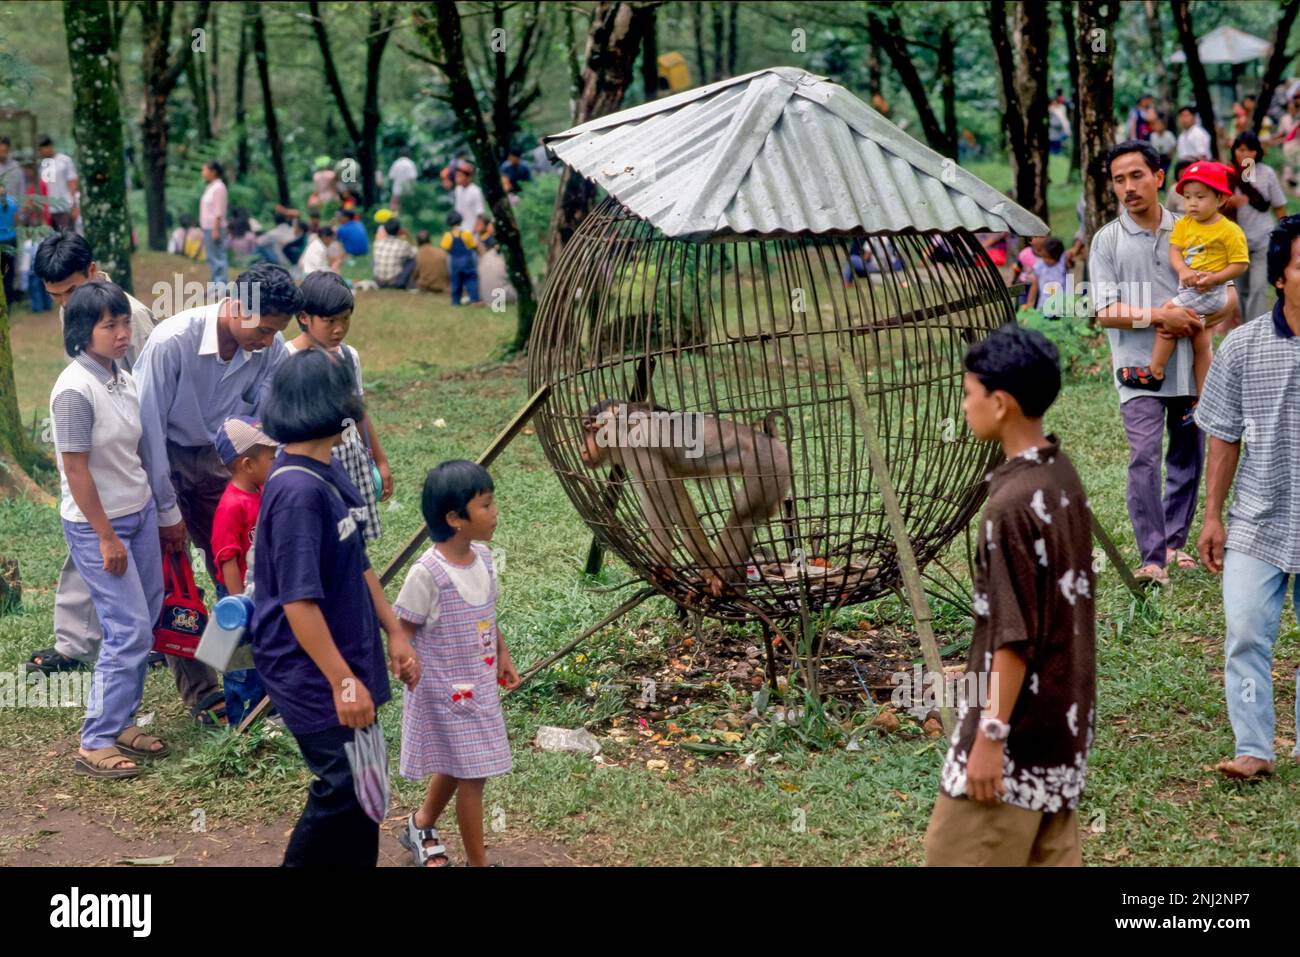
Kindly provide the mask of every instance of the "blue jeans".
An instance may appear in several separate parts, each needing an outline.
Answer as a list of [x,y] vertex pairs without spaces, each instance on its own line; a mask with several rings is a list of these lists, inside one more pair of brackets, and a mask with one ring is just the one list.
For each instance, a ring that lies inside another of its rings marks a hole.
[[[229,670],[223,673],[223,688],[226,707],[227,725],[232,728],[237,726],[248,712],[259,703],[266,694],[264,686],[255,668]],[[225,598],[230,592],[220,583],[215,583],[217,599]]]
[[[1236,756],[1250,756],[1269,761],[1273,761],[1275,720],[1271,671],[1273,646],[1278,632],[1289,576],[1280,568],[1236,550],[1225,550],[1223,589],[1226,630],[1225,653],[1225,688],[1229,717],[1236,741]],[[1294,607],[1300,608],[1300,574],[1291,580]],[[1293,754],[1300,757],[1299,741]],[[1297,717],[1300,721],[1300,701],[1298,697]]]
[[219,241],[213,239],[211,229],[203,230],[203,238],[205,253],[211,272],[211,281],[224,283],[228,282],[228,249],[224,235]]
[[467,292],[471,303],[481,302],[479,290],[476,266],[469,266],[453,268],[451,272],[451,299],[453,307],[461,305],[462,295]]
[[63,521],[64,533],[73,562],[87,584],[104,634],[94,673],[94,687],[99,707],[89,707],[81,732],[81,746],[89,751],[113,746],[118,735],[132,724],[142,698],[148,655],[154,642],[153,629],[161,611],[163,599],[162,562],[156,507],[152,501],[139,512],[111,520],[112,527],[127,550],[127,569],[121,577],[104,571],[98,536],[91,524]]

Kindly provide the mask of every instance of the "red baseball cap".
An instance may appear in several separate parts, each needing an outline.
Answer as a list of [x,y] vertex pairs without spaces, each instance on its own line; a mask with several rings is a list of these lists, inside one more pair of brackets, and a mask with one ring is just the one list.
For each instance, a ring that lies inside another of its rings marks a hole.
[[1198,161],[1187,167],[1175,188],[1178,194],[1182,195],[1184,191],[1184,184],[1191,181],[1199,182],[1214,190],[1222,195],[1231,195],[1233,191],[1231,180],[1234,171],[1229,167],[1221,163],[1210,161]]

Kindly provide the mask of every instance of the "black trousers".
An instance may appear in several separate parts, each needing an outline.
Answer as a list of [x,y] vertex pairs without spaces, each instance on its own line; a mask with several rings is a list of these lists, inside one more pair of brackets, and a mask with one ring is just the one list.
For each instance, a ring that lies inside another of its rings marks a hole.
[[287,867],[333,866],[352,867],[376,867],[378,862],[379,825],[368,816],[356,799],[353,778],[343,745],[353,739],[354,731],[341,725],[325,731],[296,736],[306,764],[316,777],[309,787],[307,803],[289,839],[283,863]]

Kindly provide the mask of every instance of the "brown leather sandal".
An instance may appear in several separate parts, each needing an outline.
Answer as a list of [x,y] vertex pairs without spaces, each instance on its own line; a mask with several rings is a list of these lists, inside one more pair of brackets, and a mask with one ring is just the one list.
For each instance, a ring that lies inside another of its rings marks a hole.
[[[161,739],[143,732],[139,727],[133,724],[124,729],[115,741],[120,752],[131,758],[158,758],[168,756],[169,748]],[[162,747],[153,748],[154,742]]]
[[142,769],[115,746],[93,750],[87,754],[78,753],[75,764],[75,772],[102,779],[122,779],[137,777]]

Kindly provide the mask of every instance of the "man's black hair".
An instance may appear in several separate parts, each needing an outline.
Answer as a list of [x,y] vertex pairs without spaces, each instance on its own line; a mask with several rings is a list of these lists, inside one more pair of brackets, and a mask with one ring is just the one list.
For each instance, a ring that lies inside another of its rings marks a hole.
[[328,270],[319,270],[308,275],[303,281],[300,288],[303,297],[302,314],[320,317],[334,316],[354,309],[354,297],[346,282],[340,275]]
[[333,227],[329,225],[322,225],[317,228],[316,233],[322,240],[330,239],[335,235]]
[[0,135],[0,144],[7,147],[11,146],[11,139],[7,136]]
[[476,463],[465,460],[452,460],[440,464],[428,473],[423,489],[421,507],[432,540],[436,542],[448,541],[456,533],[446,521],[446,515],[451,511],[468,520],[468,505],[477,495],[494,491],[494,486],[488,471]]
[[292,355],[282,362],[274,375],[270,392],[261,411],[264,432],[279,442],[288,443],[312,441],[340,434],[350,425],[360,423],[364,415],[364,406],[358,394],[351,363],[314,347]]
[[1065,246],[1062,240],[1054,236],[1048,238],[1044,244],[1044,251],[1053,258],[1059,260],[1064,254],[1065,250]]
[[998,329],[986,338],[971,345],[964,356],[964,367],[974,375],[989,392],[1000,390],[1008,393],[1018,402],[1024,415],[1029,418],[1041,418],[1059,394],[1061,383],[1058,352],[1055,346],[1039,332],[1022,327],[1013,322]]
[[71,293],[63,311],[63,331],[65,350],[70,357],[74,357],[87,348],[90,343],[94,326],[104,318],[105,313],[113,317],[131,314],[131,307],[126,295],[117,285],[103,281],[85,282]]
[[1275,285],[1278,279],[1282,279],[1286,267],[1292,258],[1292,251],[1295,240],[1300,237],[1300,215],[1291,215],[1280,220],[1270,235],[1267,257],[1267,277],[1269,285],[1274,288],[1279,299],[1283,299],[1283,290]]
[[278,315],[295,316],[301,311],[303,304],[302,292],[294,285],[290,272],[281,266],[265,262],[255,264],[237,277],[235,296],[250,313],[256,305],[258,315]]
[[34,254],[33,269],[39,279],[48,283],[60,283],[75,274],[88,273],[93,260],[93,250],[84,237],[70,230],[56,232],[44,239]]
[[1106,154],[1105,170],[1108,177],[1111,173],[1113,161],[1121,156],[1133,153],[1139,153],[1150,170],[1154,173],[1162,170],[1161,155],[1147,142],[1139,140],[1128,140],[1111,147]]
[[391,217],[384,225],[387,235],[396,237],[400,230],[401,226],[400,221],[397,217]]
[[1183,105],[1178,111],[1178,113],[1187,112],[1191,114],[1195,120],[1196,116],[1196,108],[1192,105]]
[[463,218],[459,212],[453,210],[448,214],[447,223],[449,227],[453,227],[461,225],[463,221]]
[[418,245],[425,245],[430,243],[431,239],[429,232],[426,230],[421,230],[417,232],[416,239]]
[[47,134],[42,134],[37,141],[38,148],[54,145],[52,138]]

